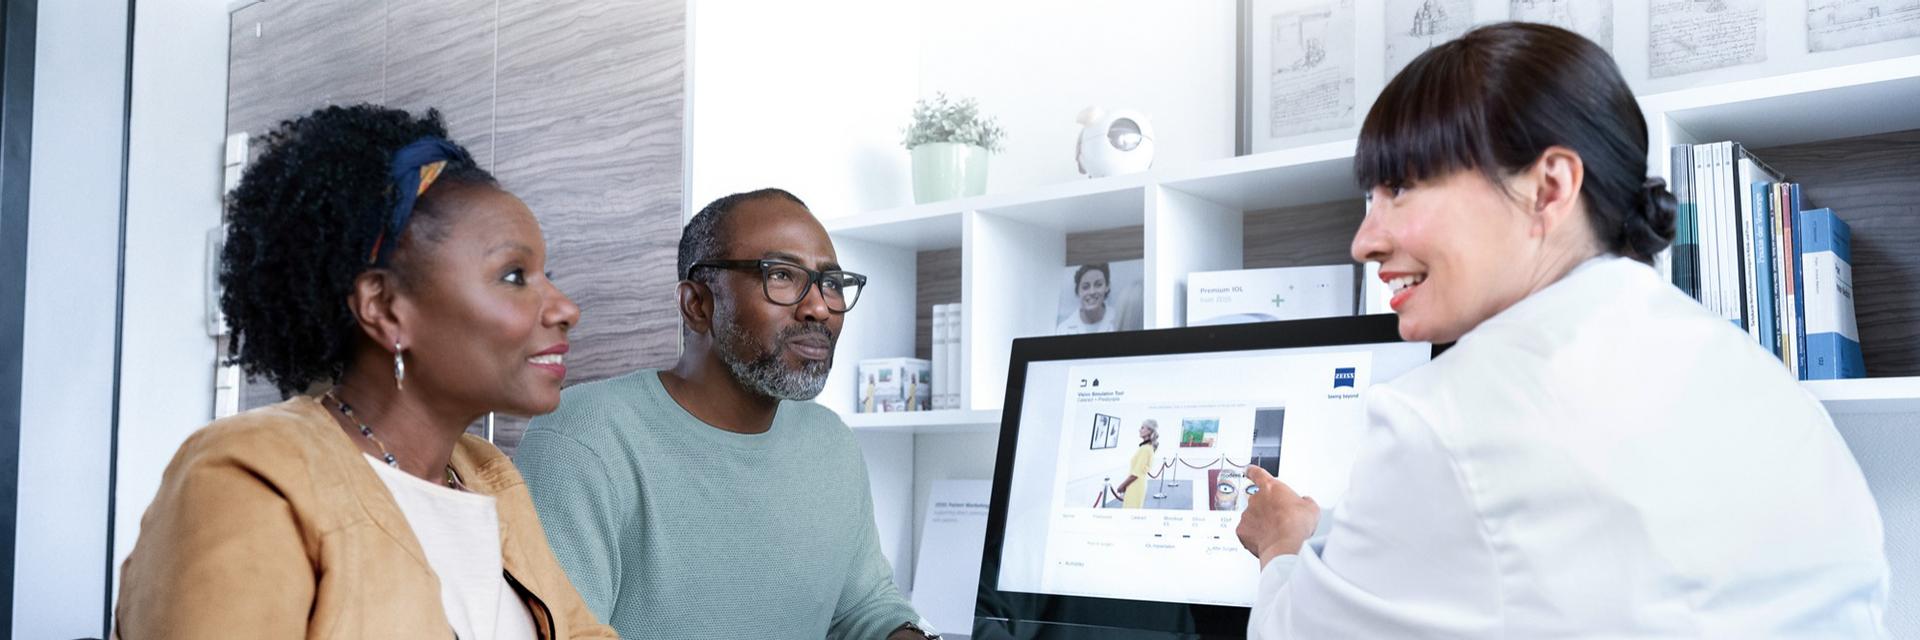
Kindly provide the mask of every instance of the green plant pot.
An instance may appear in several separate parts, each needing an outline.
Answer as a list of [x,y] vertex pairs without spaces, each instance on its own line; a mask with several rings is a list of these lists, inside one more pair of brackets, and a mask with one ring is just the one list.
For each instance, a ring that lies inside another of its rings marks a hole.
[[926,143],[911,148],[914,198],[916,203],[925,203],[984,194],[986,189],[988,151],[982,147],[960,143]]

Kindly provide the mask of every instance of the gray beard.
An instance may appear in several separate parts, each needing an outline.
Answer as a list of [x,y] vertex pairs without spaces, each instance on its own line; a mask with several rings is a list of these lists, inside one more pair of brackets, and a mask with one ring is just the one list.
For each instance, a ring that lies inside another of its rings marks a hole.
[[717,309],[715,320],[715,345],[718,357],[726,365],[735,381],[747,389],[762,396],[785,400],[804,401],[817,397],[825,386],[831,366],[831,353],[827,361],[808,361],[796,370],[783,364],[787,340],[812,332],[827,333],[823,325],[797,325],[781,331],[770,350],[757,345],[741,331],[729,312]]

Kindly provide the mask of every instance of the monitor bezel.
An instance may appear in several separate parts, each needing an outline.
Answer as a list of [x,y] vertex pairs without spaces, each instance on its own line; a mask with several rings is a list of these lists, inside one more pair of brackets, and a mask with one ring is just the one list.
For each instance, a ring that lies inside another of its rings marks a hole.
[[[1015,339],[1012,344],[975,610],[975,628],[987,621],[1042,630],[1048,627],[1086,632],[1121,629],[1163,633],[1186,637],[1243,637],[1251,610],[1247,607],[1174,603],[999,591],[998,578],[1028,365],[1037,362],[1401,343],[1397,315],[1376,315]],[[1138,622],[1178,620],[1180,628],[1113,627],[1115,612]],[[1447,345],[1433,345],[1430,358],[1438,356]]]

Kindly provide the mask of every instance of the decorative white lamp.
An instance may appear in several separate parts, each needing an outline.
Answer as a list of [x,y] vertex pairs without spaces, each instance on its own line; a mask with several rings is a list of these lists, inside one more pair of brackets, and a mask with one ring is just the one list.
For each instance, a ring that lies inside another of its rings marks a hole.
[[1130,110],[1105,111],[1097,107],[1088,107],[1079,114],[1077,120],[1083,127],[1079,137],[1076,155],[1080,172],[1094,178],[1143,171],[1149,168],[1153,161],[1155,146],[1152,125],[1144,115]]

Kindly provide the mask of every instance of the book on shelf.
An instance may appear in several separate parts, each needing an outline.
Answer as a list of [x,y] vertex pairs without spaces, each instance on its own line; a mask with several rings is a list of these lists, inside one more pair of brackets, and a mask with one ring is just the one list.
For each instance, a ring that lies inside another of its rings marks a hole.
[[1801,188],[1736,142],[1725,141],[1695,145],[1677,145],[1670,149],[1676,202],[1675,241],[1668,268],[1669,279],[1682,291],[1700,302],[1708,311],[1743,330],[1801,380],[1864,376],[1857,329],[1854,324],[1847,227],[1829,210],[1804,211]]
[[935,304],[931,310],[931,356],[934,388],[933,397],[933,409],[938,410],[945,409],[948,389],[952,383],[950,378],[946,375],[946,364],[950,356],[947,352],[947,334],[948,330],[944,304]]
[[929,349],[931,365],[933,390],[932,395],[932,409],[937,410],[943,409],[946,388],[949,383],[943,368],[946,358],[943,352],[946,327],[941,305],[932,305],[930,312],[931,339]]
[[1692,186],[1693,145],[1674,145],[1671,149],[1671,172],[1670,190],[1676,199],[1675,238],[1669,254],[1669,271],[1674,285],[1690,296],[1698,297],[1698,253],[1699,247],[1696,228],[1695,197]]
[[1863,377],[1865,373],[1854,308],[1854,294],[1851,267],[1851,228],[1828,209],[1814,209],[1802,213],[1799,227],[1804,243],[1802,251],[1806,363],[1804,379],[1819,380]]
[[931,316],[933,329],[932,344],[932,375],[934,383],[933,409],[957,409],[960,405],[960,368],[959,361],[961,332],[960,327],[960,303],[933,305]]
[[1774,322],[1771,279],[1772,253],[1768,248],[1771,237],[1770,212],[1767,203],[1772,184],[1783,181],[1779,174],[1760,162],[1737,143],[1730,143],[1737,172],[1734,185],[1737,210],[1733,219],[1739,232],[1740,300],[1744,327],[1755,340],[1778,355],[1776,336],[1773,331]]
[[1772,188],[1772,222],[1774,226],[1774,292],[1780,320],[1780,357],[1796,377],[1801,377],[1801,371],[1808,371],[1800,356],[1807,337],[1801,326],[1805,308],[1800,307],[1801,289],[1799,285],[1799,256],[1793,227],[1801,209],[1801,189],[1792,183],[1776,183]]

